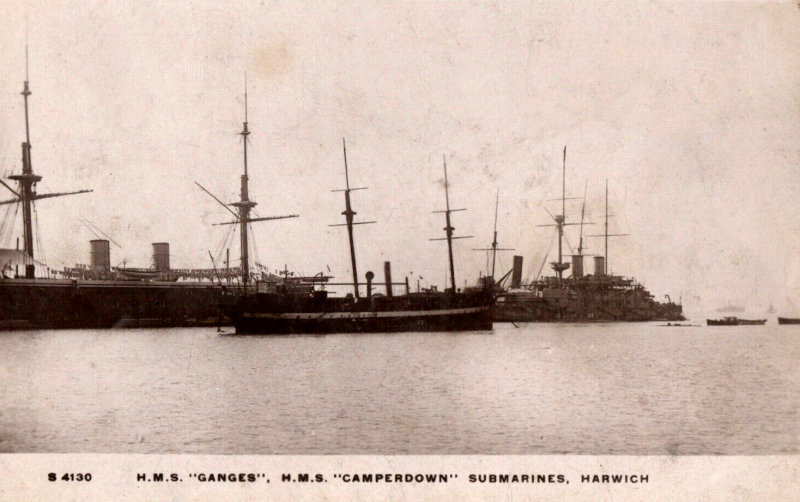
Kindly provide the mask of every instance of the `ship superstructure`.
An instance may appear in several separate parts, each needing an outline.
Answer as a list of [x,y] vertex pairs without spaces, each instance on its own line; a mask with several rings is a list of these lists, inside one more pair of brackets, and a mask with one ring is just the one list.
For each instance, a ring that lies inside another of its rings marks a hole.
[[[585,237],[602,237],[604,241],[604,255],[594,256],[594,274],[585,274],[584,263],[583,226],[591,223],[584,221],[585,211],[585,192],[580,222],[566,222],[566,211],[566,150],[565,146],[562,171],[562,194],[561,199],[562,214],[550,215],[555,224],[543,225],[556,227],[558,243],[558,259],[550,263],[555,275],[542,277],[538,275],[530,282],[522,284],[522,256],[515,256],[512,270],[499,282],[494,320],[498,322],[523,322],[528,321],[551,322],[628,321],[683,320],[682,307],[667,297],[668,302],[658,302],[648,290],[634,279],[608,273],[608,238],[624,236],[628,234],[608,233],[608,186],[606,181],[604,233]],[[579,245],[576,253],[571,256],[571,264],[563,261],[562,241],[565,235],[565,226],[580,225]],[[571,274],[565,277],[564,273],[571,268]]]
[[[492,326],[492,312],[493,294],[491,288],[463,291],[457,291],[453,258],[453,240],[459,238],[453,235],[454,228],[451,221],[451,213],[458,210],[450,208],[446,161],[444,165],[446,210],[439,211],[445,215],[445,238],[437,240],[447,240],[451,285],[445,292],[430,291],[413,293],[409,291],[407,277],[404,283],[392,283],[390,262],[384,262],[385,283],[374,282],[375,274],[369,270],[365,275],[364,295],[361,294],[354,240],[354,225],[372,223],[354,221],[354,212],[350,192],[364,188],[351,188],[346,145],[343,138],[343,147],[345,174],[345,188],[340,190],[345,196],[345,223],[335,225],[347,227],[354,292],[343,297],[333,297],[325,289],[312,287],[303,291],[280,283],[258,283],[255,291],[226,291],[226,311],[236,328],[236,334],[281,334],[428,331],[489,330]],[[395,285],[405,286],[405,294],[395,295]],[[385,286],[385,294],[373,293],[374,286]]]

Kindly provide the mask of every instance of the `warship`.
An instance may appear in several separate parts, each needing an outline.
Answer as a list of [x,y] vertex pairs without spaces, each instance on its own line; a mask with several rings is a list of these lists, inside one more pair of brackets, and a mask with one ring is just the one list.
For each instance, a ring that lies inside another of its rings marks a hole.
[[[667,302],[660,302],[641,284],[632,278],[608,273],[608,239],[628,234],[610,234],[608,230],[608,185],[606,181],[605,204],[605,233],[586,237],[603,237],[605,241],[605,254],[600,256],[594,256],[594,274],[585,274],[584,264],[583,227],[589,223],[584,221],[586,196],[584,191],[580,222],[566,222],[566,147],[563,148],[562,191],[561,202],[561,214],[551,214],[554,224],[540,225],[556,227],[558,244],[558,256],[556,261],[549,263],[555,274],[548,277],[537,277],[528,283],[522,284],[523,256],[514,256],[512,269],[497,281],[495,288],[496,298],[493,321],[500,322],[609,322],[632,321],[685,321],[681,305],[673,302],[667,295]],[[579,244],[569,263],[564,261],[563,246],[565,227],[573,225],[580,226]],[[564,275],[571,267],[571,276]]]
[[[385,282],[373,282],[375,275],[370,270],[365,274],[364,295],[361,294],[354,241],[354,226],[376,222],[372,221],[354,221],[355,212],[351,202],[351,193],[366,187],[350,187],[346,145],[343,138],[345,188],[334,192],[343,192],[345,203],[345,223],[332,225],[346,227],[351,261],[352,283],[329,283],[333,285],[353,286],[352,292],[343,297],[335,297],[314,280],[318,276],[287,282],[271,282],[255,281],[255,288],[247,288],[251,281],[245,267],[242,271],[242,288],[225,288],[223,299],[226,313],[235,327],[236,334],[277,334],[435,331],[490,330],[492,326],[493,289],[484,287],[461,291],[456,288],[453,258],[453,240],[461,238],[453,235],[454,228],[451,223],[451,213],[461,209],[450,209],[446,161],[444,167],[446,209],[440,212],[445,215],[445,238],[447,242],[451,287],[442,292],[431,290],[416,293],[409,291],[408,278],[402,283],[392,283],[390,261],[384,264]],[[244,173],[241,177],[241,200],[233,204],[237,212],[226,206],[235,216],[243,236],[249,223],[273,218],[256,219],[250,217],[250,210],[257,204],[248,197],[247,141],[244,145]],[[247,240],[243,237],[240,248],[242,264],[248,262]],[[250,133],[245,109],[245,120],[241,134],[246,138]],[[404,294],[395,295],[394,286],[405,286]],[[385,294],[373,292],[374,286],[385,286]]]
[[87,193],[92,190],[41,194],[36,188],[42,177],[34,172],[32,163],[29,114],[29,99],[31,92],[27,72],[27,51],[26,47],[26,74],[23,90],[25,121],[25,140],[22,144],[22,172],[8,177],[17,187],[0,179],[0,184],[14,196],[0,203],[9,207],[2,222],[2,232],[12,236],[17,212],[22,208],[23,246],[0,250],[0,329],[147,327],[213,325],[223,322],[219,302],[223,282],[232,283],[241,272],[235,268],[217,269],[171,269],[169,261],[169,243],[161,242],[153,243],[153,263],[149,268],[111,267],[110,238],[98,238],[90,242],[90,264],[56,270],[48,267],[35,254],[34,239],[37,243],[36,249],[41,250],[41,238],[38,228],[34,227],[37,201],[74,194]]

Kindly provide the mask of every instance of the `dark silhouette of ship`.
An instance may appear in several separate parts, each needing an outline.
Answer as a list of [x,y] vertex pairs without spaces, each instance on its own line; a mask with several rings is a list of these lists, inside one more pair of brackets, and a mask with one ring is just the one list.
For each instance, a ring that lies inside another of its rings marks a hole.
[[[169,262],[169,243],[153,243],[153,267],[147,268],[111,267],[110,238],[91,240],[91,264],[53,271],[35,257],[34,241],[38,234],[34,232],[35,204],[39,200],[87,192],[92,190],[43,194],[36,192],[37,183],[43,179],[33,171],[28,111],[28,101],[31,94],[27,73],[27,52],[26,48],[26,77],[22,94],[25,108],[25,140],[22,144],[22,172],[8,178],[18,183],[16,188],[0,179],[0,184],[14,196],[10,200],[0,201],[0,205],[18,204],[22,207],[23,230],[23,248],[0,249],[0,329],[27,328],[103,328],[114,327],[215,325],[220,322],[220,296],[222,277],[228,282],[238,275],[235,270],[215,271],[204,269],[171,269]],[[218,284],[212,282],[215,276]]]
[[752,325],[763,325],[766,323],[766,319],[756,319],[758,320],[743,319],[733,316],[729,316],[719,319],[707,319],[707,326],[729,326]]
[[[361,295],[353,234],[354,226],[373,222],[355,222],[350,192],[363,189],[350,187],[346,146],[343,139],[345,186],[343,190],[345,201],[345,223],[340,225],[347,228],[352,272],[352,283],[339,283],[353,286],[353,293],[343,297],[333,297],[328,291],[318,288],[314,278],[281,282],[268,282],[256,281],[255,287],[248,287],[251,281],[247,273],[247,267],[243,269],[242,288],[226,288],[223,301],[227,315],[232,321],[238,334],[272,334],[435,331],[488,330],[492,329],[492,312],[493,294],[491,286],[459,291],[456,287],[452,248],[454,239],[451,213],[459,210],[450,208],[446,164],[444,166],[446,209],[440,212],[445,214],[445,238],[447,242],[450,274],[450,287],[444,291],[409,292],[408,281],[398,284],[392,282],[390,262],[384,262],[385,283],[373,282],[374,274],[370,271],[366,272],[365,294]],[[235,215],[243,236],[249,223],[258,220],[250,217],[250,210],[257,204],[248,198],[247,144],[245,140],[244,153],[244,173],[241,178],[241,200],[233,204],[238,210]],[[243,237],[241,245],[242,264],[247,262],[247,240]],[[246,137],[250,134],[245,111],[245,120],[241,134]],[[394,289],[396,285],[405,286],[405,294],[396,295]],[[385,286],[385,294],[373,293],[374,286]]]
[[[591,237],[604,237],[606,250],[602,256],[594,256],[594,274],[584,274],[583,226],[591,223],[584,222],[585,206],[585,192],[580,222],[566,222],[565,171],[566,147],[563,148],[562,195],[560,199],[562,208],[561,214],[551,215],[553,224],[539,226],[553,226],[557,229],[558,249],[558,259],[550,264],[556,275],[548,277],[538,277],[526,284],[522,283],[522,256],[514,256],[513,268],[497,282],[494,318],[495,322],[580,322],[653,321],[685,321],[681,305],[674,303],[668,296],[666,302],[657,302],[651,293],[634,279],[608,273],[608,239],[628,234],[611,234],[608,230],[608,185],[606,181],[605,202],[605,232]],[[564,261],[562,243],[566,226],[580,225],[580,238],[576,253],[572,255],[570,264]],[[571,276],[564,275],[571,267]]]

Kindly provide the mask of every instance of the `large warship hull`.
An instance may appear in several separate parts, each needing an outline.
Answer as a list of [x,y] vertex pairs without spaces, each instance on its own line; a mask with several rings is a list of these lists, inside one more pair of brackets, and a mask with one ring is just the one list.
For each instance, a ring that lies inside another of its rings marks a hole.
[[[648,290],[634,279],[609,273],[608,258],[608,238],[621,237],[628,234],[609,233],[609,214],[608,181],[605,187],[605,212],[603,233],[585,237],[605,237],[603,255],[593,255],[594,274],[586,274],[584,268],[585,262],[583,229],[585,212],[586,194],[585,190],[579,223],[569,222],[566,215],[566,145],[563,152],[561,199],[561,214],[553,214],[548,211],[554,223],[540,226],[551,226],[556,228],[558,241],[557,259],[549,264],[556,275],[548,277],[540,277],[544,262],[539,268],[536,279],[527,284],[522,284],[522,256],[514,256],[513,269],[499,281],[499,285],[511,274],[510,289],[498,288],[494,319],[499,322],[623,322],[678,321],[685,320],[681,305],[673,303],[667,296],[667,303],[658,302]],[[571,255],[571,262],[564,261],[563,246],[566,225],[581,225],[576,253]]]
[[613,287],[622,280],[614,282],[607,280],[593,280],[590,276],[579,280],[565,279],[558,283],[556,278],[548,278],[538,283],[539,289],[533,289],[499,293],[494,310],[494,322],[636,322],[659,321],[685,321],[681,305],[670,302],[663,303],[654,300],[648,291],[640,286],[631,286],[626,281],[623,287]]
[[262,294],[234,297],[229,300],[232,304],[227,313],[236,329],[236,334],[300,334],[394,332],[468,331],[492,330],[492,295],[489,291],[485,293],[459,293],[454,295],[446,293],[412,294],[396,297],[376,297],[357,301],[347,298],[328,298],[324,292],[309,296],[300,296],[280,294]]
[[1,279],[0,284],[0,329],[34,329],[193,326],[216,325],[225,319],[221,318],[220,299],[220,288],[208,283],[186,283],[146,281],[64,280],[60,279]]

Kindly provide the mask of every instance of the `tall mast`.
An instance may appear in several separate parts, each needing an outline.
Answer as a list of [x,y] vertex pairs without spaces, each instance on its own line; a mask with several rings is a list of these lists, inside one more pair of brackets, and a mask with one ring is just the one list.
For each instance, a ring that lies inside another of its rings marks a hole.
[[603,274],[606,276],[610,268],[608,264],[608,247],[609,237],[623,237],[630,234],[613,234],[609,233],[608,226],[609,217],[614,215],[609,215],[608,210],[608,181],[606,178],[605,185],[605,207],[604,230],[604,234],[590,235],[586,237],[604,237],[604,267]]
[[457,237],[453,236],[453,231],[456,229],[452,226],[450,214],[453,212],[466,210],[464,209],[451,209],[449,202],[449,186],[446,165],[446,158],[443,154],[444,179],[446,202],[446,209],[443,211],[433,211],[436,213],[445,213],[446,225],[443,229],[446,231],[446,237],[443,239],[438,238],[429,240],[446,240],[448,245],[448,252],[451,288],[453,293],[457,292],[456,285],[456,281],[454,271],[454,264],[452,244],[453,239],[471,238],[473,236],[465,236]]
[[343,152],[346,181],[346,188],[344,192],[345,198],[345,203],[346,207],[343,213],[346,217],[346,222],[348,234],[351,263],[355,297],[359,299],[359,289],[357,267],[353,235],[353,217],[356,213],[352,209],[350,196],[349,175],[347,162],[345,138],[342,138],[343,144]]
[[570,267],[570,263],[563,263],[563,245],[564,227],[567,225],[576,225],[579,223],[567,223],[565,216],[565,201],[567,200],[565,192],[566,154],[567,147],[565,146],[563,150],[562,169],[562,198],[550,200],[561,200],[562,204],[562,214],[553,215],[547,211],[556,224],[541,225],[536,226],[556,226],[558,234],[558,260],[550,263],[551,267],[556,273],[559,279],[563,279],[563,272]]
[[558,234],[558,258],[557,262],[551,264],[552,267],[556,272],[559,279],[563,278],[563,273],[570,265],[563,262],[563,239],[565,222],[566,218],[565,213],[565,203],[566,199],[565,188],[565,177],[566,167],[565,169],[566,151],[567,147],[565,146],[563,150],[562,167],[562,195],[561,199],[562,205],[562,210],[561,214],[554,217]]
[[34,175],[32,170],[31,147],[29,124],[29,117],[28,98],[31,94],[29,86],[28,61],[28,46],[26,45],[25,55],[26,63],[26,75],[22,95],[24,99],[24,105],[26,140],[22,145],[22,175],[16,179],[20,182],[23,207],[24,239],[24,250],[31,262],[26,265],[26,277],[33,278],[35,269],[34,259],[32,221],[32,207],[33,185],[37,182],[41,180],[41,177]]
[[245,77],[244,102],[244,112],[245,118],[242,131],[239,133],[243,139],[243,174],[241,177],[241,182],[240,201],[231,204],[238,208],[239,214],[238,215],[240,226],[240,251],[243,286],[246,287],[249,281],[249,253],[248,226],[250,218],[250,212],[258,203],[249,200],[248,187],[248,173],[247,144],[250,133],[248,126],[248,111],[246,74]]
[[512,248],[498,248],[497,235],[497,222],[498,218],[499,196],[499,190],[497,191],[496,200],[494,224],[493,239],[490,248],[482,248],[472,249],[475,251],[491,251],[492,258],[491,275],[493,281],[495,276],[496,252],[499,251],[508,251],[515,250]]
[[[342,138],[345,173],[346,184],[346,188],[342,190],[333,190],[333,192],[344,192],[345,198],[345,211],[342,212],[346,219],[345,225],[348,231],[349,245],[355,298],[360,299],[356,257],[354,247],[353,226],[359,224],[365,224],[374,223],[374,221],[362,222],[354,222],[353,217],[357,214],[352,208],[350,196],[350,192],[356,190],[362,190],[367,187],[351,188],[349,184],[349,174],[347,160],[345,138]],[[329,225],[332,226],[344,226],[341,224]]]
[[[200,184],[195,181],[195,184],[221,205],[237,219],[233,221],[213,224],[217,225],[240,225],[240,256],[242,272],[242,286],[246,287],[250,279],[249,267],[248,238],[248,225],[253,222],[267,221],[291,218],[298,218],[297,214],[250,218],[250,212],[258,203],[249,200],[248,185],[248,169],[247,146],[248,138],[251,133],[248,126],[247,78],[245,73],[244,104],[244,116],[243,129],[239,134],[243,139],[243,174],[241,178],[240,200],[229,204],[223,202]],[[237,207],[238,213],[234,212],[229,206]]]
[[346,178],[345,201],[346,208],[343,214],[346,216],[346,221],[348,233],[350,254],[354,288],[356,298],[359,298],[358,275],[353,236],[353,217],[355,213],[352,209],[350,197],[349,175],[347,162],[345,138],[342,138],[343,142],[343,152],[345,172]]
[[33,237],[32,204],[35,200],[73,194],[91,192],[91,190],[83,190],[72,192],[41,194],[36,193],[34,185],[43,178],[33,173],[32,166],[28,98],[31,94],[29,85],[28,66],[28,48],[26,44],[25,57],[26,74],[22,94],[24,101],[25,125],[25,140],[22,144],[22,173],[18,175],[13,175],[8,178],[19,182],[19,192],[15,191],[2,181],[0,183],[15,195],[14,199],[2,201],[0,205],[22,202],[23,212],[24,252],[28,259],[25,269],[25,277],[34,279],[35,273]]
[[454,293],[456,290],[456,281],[454,273],[454,264],[452,246],[452,235],[454,228],[451,224],[450,214],[451,212],[449,204],[449,186],[447,177],[446,162],[446,158],[443,154],[443,160],[445,184],[446,206],[446,226],[444,229],[446,232],[448,248],[449,263],[451,286]]

